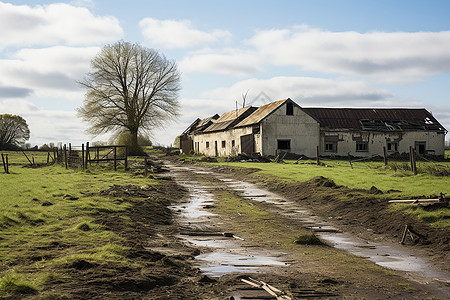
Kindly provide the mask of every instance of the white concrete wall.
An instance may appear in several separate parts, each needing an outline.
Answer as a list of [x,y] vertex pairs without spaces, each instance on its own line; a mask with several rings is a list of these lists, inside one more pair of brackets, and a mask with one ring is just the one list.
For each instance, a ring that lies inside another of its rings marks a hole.
[[261,127],[262,149],[261,153],[264,155],[276,155],[278,146],[277,140],[290,140],[290,153],[302,154],[311,157],[316,157],[316,147],[319,143],[319,124],[311,117],[302,111],[299,107],[295,106],[293,115],[286,115],[286,104],[284,104],[264,120]]
[[[194,149],[195,151],[208,156],[215,156],[215,142],[217,142],[217,151],[218,156],[227,156],[236,154],[240,153],[241,146],[240,143],[240,136],[245,135],[252,133],[252,127],[245,127],[243,128],[234,129],[230,130],[208,133],[194,136]],[[222,147],[222,141],[225,141],[225,147]],[[236,146],[232,147],[232,142],[234,140],[235,145]],[[207,147],[207,142],[209,142],[209,147]],[[196,145],[198,145],[198,150],[196,149]]]
[[[320,155],[329,156],[331,155],[344,156],[350,155],[358,157],[368,157],[376,154],[383,155],[383,146],[387,147],[388,142],[398,142],[398,151],[400,154],[405,153],[409,153],[409,146],[415,147],[416,142],[425,142],[428,154],[440,155],[444,155],[445,136],[443,133],[431,132],[402,132],[396,133],[375,132],[327,131],[321,133],[320,144]],[[338,136],[337,147],[337,152],[331,152],[325,151],[325,136]],[[366,152],[356,151],[356,140],[360,140],[368,142],[368,151]],[[392,150],[391,151],[387,151],[388,155],[396,152]]]

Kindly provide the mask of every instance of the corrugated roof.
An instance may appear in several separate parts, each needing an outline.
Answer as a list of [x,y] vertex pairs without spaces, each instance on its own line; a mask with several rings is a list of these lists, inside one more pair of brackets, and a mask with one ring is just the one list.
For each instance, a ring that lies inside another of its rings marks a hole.
[[282,99],[284,100],[280,100],[266,104],[260,107],[254,112],[242,121],[235,126],[236,127],[248,126],[250,125],[257,124],[260,122],[271,113],[289,99]]
[[215,116],[211,116],[200,121],[198,125],[196,126],[199,127],[206,125],[210,122],[214,122],[216,120],[220,117],[218,114],[213,115]]
[[204,130],[202,131],[205,132],[210,132],[224,130],[229,128],[233,126],[239,122],[250,114],[254,112],[257,108],[249,106],[250,107],[246,107],[236,110],[230,111],[225,113],[221,116],[212,124]]
[[419,130],[446,131],[444,127],[425,109],[380,109],[376,108],[372,109],[344,108],[303,108],[301,109],[315,119],[320,123],[321,128],[330,129],[346,129],[369,130],[385,131],[400,130]]

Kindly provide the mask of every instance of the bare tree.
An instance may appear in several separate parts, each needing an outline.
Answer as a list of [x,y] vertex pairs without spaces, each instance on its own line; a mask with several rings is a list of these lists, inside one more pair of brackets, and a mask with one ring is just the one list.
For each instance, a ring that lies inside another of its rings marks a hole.
[[0,149],[16,148],[22,145],[27,140],[30,138],[30,131],[28,126],[25,120],[21,116],[8,114],[2,114],[0,117]]
[[175,61],[166,59],[166,57],[155,50],[144,47],[138,44],[120,41],[114,44],[105,46],[91,62],[92,71],[88,73],[84,81],[80,82],[87,90],[83,106],[78,109],[78,115],[91,124],[88,132],[96,135],[108,132],[118,133],[128,131],[132,135],[130,149],[132,154],[139,154],[140,150],[138,143],[138,133],[145,134],[157,127],[161,126],[167,121],[178,116],[179,107],[180,75]]

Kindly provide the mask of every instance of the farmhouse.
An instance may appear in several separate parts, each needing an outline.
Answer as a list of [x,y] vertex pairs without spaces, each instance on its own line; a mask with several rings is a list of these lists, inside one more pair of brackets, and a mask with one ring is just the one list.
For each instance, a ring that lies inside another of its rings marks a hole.
[[410,147],[415,148],[417,153],[424,155],[443,156],[446,130],[426,109],[391,109],[321,108],[302,108],[289,98],[266,104],[260,107],[246,107],[228,112],[220,116],[216,115],[202,120],[197,118],[181,135],[181,146],[183,154],[192,151],[210,156],[226,156],[241,153],[258,153],[262,155],[276,155],[281,151],[316,157],[318,146],[319,156],[344,156],[367,157],[377,154],[382,156],[385,150],[388,155],[409,152]]

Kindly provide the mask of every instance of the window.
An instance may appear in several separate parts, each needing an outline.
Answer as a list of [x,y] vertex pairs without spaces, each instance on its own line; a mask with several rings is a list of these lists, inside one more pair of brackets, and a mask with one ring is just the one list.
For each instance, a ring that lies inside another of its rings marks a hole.
[[368,142],[357,142],[356,145],[356,151],[359,152],[367,152],[368,150]]
[[290,140],[277,140],[278,148],[280,150],[290,150]]
[[337,152],[337,142],[325,142],[325,151],[328,152]]
[[235,147],[235,140],[232,140],[232,147]]
[[286,115],[291,115],[295,114],[293,112],[293,104],[291,103],[287,103],[286,106]]
[[398,150],[398,143],[396,142],[388,142],[387,145],[387,151],[393,152],[397,152]]
[[209,148],[209,141],[206,141],[206,146],[205,144],[206,148]]
[[417,153],[422,155],[426,154],[426,142],[415,142],[415,149]]
[[226,146],[226,141],[224,140],[220,143],[222,144],[222,148],[225,148]]

